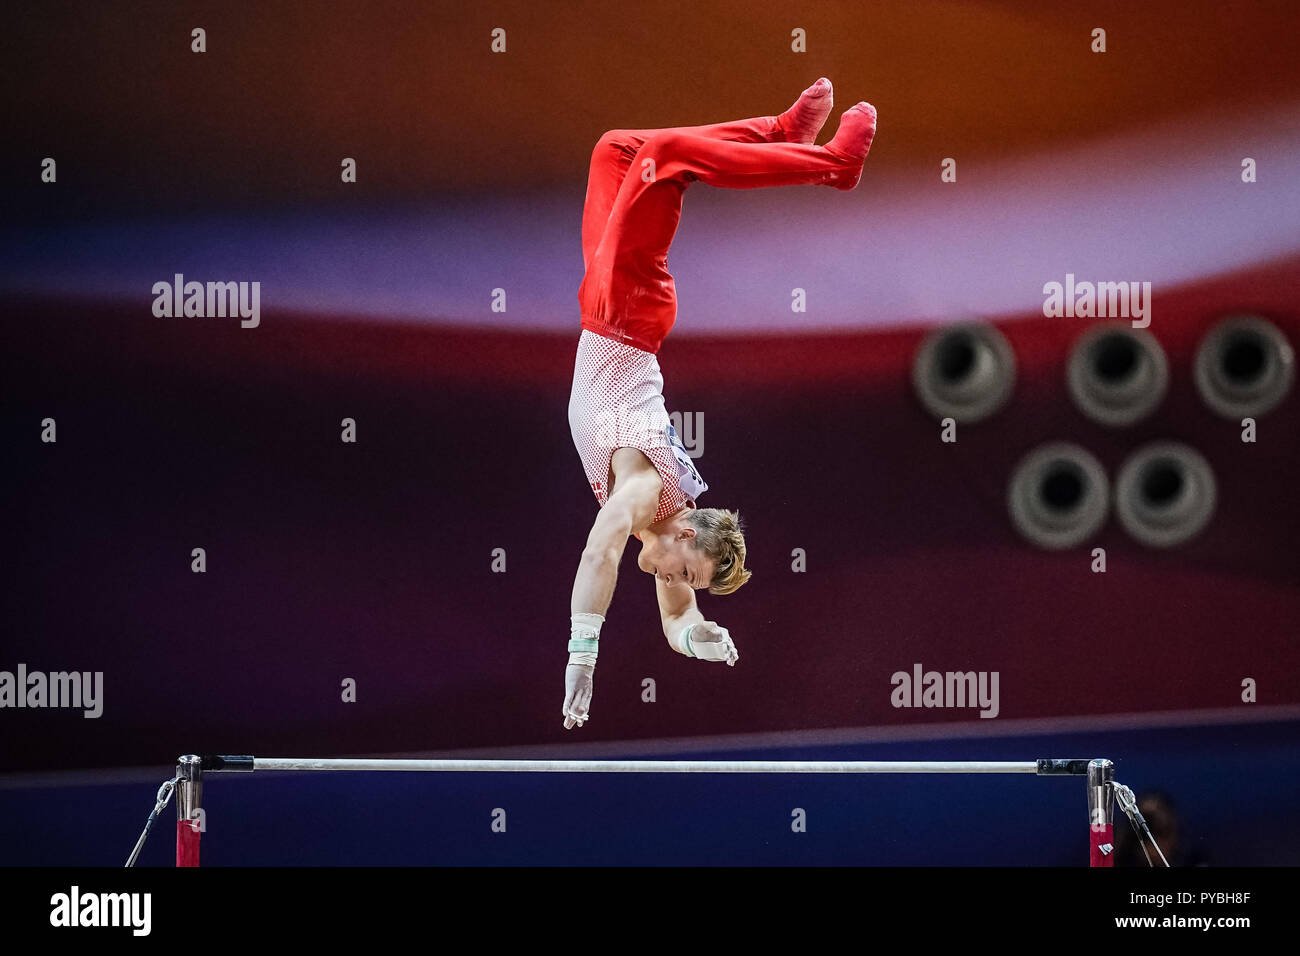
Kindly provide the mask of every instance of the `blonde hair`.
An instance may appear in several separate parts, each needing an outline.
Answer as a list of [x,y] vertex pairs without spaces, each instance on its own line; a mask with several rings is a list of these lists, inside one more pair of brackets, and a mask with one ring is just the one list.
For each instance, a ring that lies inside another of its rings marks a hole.
[[716,563],[708,591],[713,594],[723,595],[733,593],[750,578],[752,573],[745,569],[746,546],[737,512],[714,508],[696,509],[689,510],[685,518],[697,531],[692,547],[704,552],[707,557]]

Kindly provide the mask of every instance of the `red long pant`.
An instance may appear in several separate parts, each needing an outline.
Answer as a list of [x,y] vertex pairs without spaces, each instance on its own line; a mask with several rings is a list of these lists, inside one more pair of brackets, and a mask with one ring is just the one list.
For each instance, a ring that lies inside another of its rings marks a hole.
[[862,163],[819,146],[766,141],[779,133],[773,116],[695,127],[609,131],[601,137],[592,154],[582,228],[585,275],[579,291],[582,327],[655,354],[676,320],[675,283],[667,268],[667,253],[678,226],[687,185],[697,180],[716,187],[744,189],[786,185],[852,183]]

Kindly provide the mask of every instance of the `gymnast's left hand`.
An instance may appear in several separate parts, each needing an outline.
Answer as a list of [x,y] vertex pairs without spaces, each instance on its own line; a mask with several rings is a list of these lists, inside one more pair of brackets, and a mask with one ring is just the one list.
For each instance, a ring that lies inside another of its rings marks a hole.
[[581,727],[587,720],[593,693],[594,666],[571,663],[567,665],[565,682],[566,694],[562,712],[565,730],[576,726]]
[[723,627],[712,621],[706,621],[690,626],[688,634],[692,656],[704,660],[724,662],[729,666],[734,666],[738,660],[739,655],[727,628]]

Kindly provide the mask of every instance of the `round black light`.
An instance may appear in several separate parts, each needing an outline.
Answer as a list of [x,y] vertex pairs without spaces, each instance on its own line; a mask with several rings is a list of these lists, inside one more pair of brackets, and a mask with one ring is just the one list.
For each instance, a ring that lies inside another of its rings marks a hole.
[[971,373],[976,361],[976,348],[969,336],[959,332],[941,341],[937,357],[940,374],[946,382],[955,383],[962,381]]
[[1165,354],[1158,341],[1146,331],[1133,328],[1121,322],[1103,322],[1085,331],[1073,347],[1067,363],[1067,386],[1076,406],[1090,419],[1109,426],[1128,426],[1149,415],[1161,402],[1168,387],[1169,377]]
[[1014,387],[1016,372],[1014,353],[1005,337],[993,326],[978,322],[962,322],[936,328],[923,340],[913,361],[912,380],[914,390],[922,405],[937,419],[951,418],[960,423],[977,422],[993,414],[1007,401]]
[[1264,372],[1267,360],[1265,346],[1262,340],[1255,334],[1243,331],[1229,337],[1224,347],[1222,355],[1222,367],[1225,375],[1235,383],[1246,384],[1256,382]]
[[1072,443],[1050,442],[1035,448],[1022,458],[1013,471],[1008,484],[1007,503],[1013,525],[1029,542],[1046,549],[1057,550],[1076,546],[1092,536],[1104,521],[1109,509],[1109,486],[1104,468],[1086,449]]
[[1207,460],[1192,447],[1172,442],[1157,442],[1138,449],[1121,465],[1115,485],[1115,507],[1120,524],[1137,540],[1152,547],[1172,547],[1190,539],[1201,531],[1212,518],[1216,504],[1216,484],[1213,472]]
[[1207,332],[1199,346],[1194,362],[1194,381],[1203,401],[1217,414],[1233,420],[1261,415],[1275,407],[1287,396],[1294,380],[1294,349],[1277,325],[1257,316],[1235,315],[1221,320]]
[[1176,501],[1184,486],[1184,477],[1181,469],[1176,462],[1168,460],[1159,460],[1151,463],[1144,471],[1141,483],[1142,494],[1145,501],[1156,507],[1165,507]]
[[1082,474],[1077,467],[1071,467],[1068,462],[1055,463],[1041,481],[1040,496],[1046,507],[1058,512],[1067,512],[1077,506],[1084,494],[1084,482]]

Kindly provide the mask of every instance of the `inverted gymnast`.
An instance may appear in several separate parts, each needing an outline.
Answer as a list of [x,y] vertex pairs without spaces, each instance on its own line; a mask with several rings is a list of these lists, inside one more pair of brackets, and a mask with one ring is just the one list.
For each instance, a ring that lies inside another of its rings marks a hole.
[[676,318],[675,288],[665,259],[680,218],[685,190],[691,182],[736,189],[815,184],[850,190],[858,184],[876,127],[876,110],[862,101],[843,113],[838,131],[826,146],[812,145],[834,104],[831,82],[821,77],[783,114],[696,127],[609,131],[600,138],[592,154],[582,227],[585,274],[579,293],[582,321],[568,414],[572,435],[600,508],[580,560],[571,599],[571,631],[563,708],[564,728],[581,727],[589,716],[600,629],[613,594],[619,564],[629,535],[643,542],[637,566],[654,577],[664,633],[672,649],[689,657],[735,665],[739,655],[726,628],[705,619],[695,603],[695,589],[729,595],[748,580],[745,545],[737,512],[694,505],[707,487],[668,420],[656,354]]

